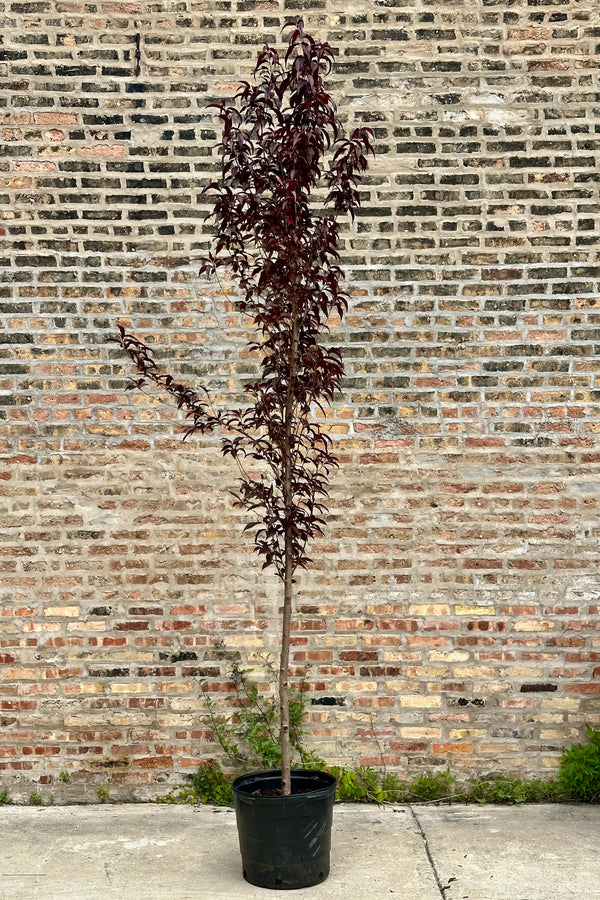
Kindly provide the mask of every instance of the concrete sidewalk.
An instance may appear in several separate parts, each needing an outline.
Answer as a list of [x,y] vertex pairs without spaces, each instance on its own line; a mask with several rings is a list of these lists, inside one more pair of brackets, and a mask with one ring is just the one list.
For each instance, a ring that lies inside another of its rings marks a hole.
[[[288,893],[299,900],[441,900],[600,900],[600,806],[549,805],[511,807],[473,806],[377,808],[372,806],[340,805],[335,807],[331,875],[323,885]],[[252,887],[242,879],[234,811],[216,808],[141,804],[69,807],[4,807],[0,809],[0,900],[255,900],[278,896],[278,892]]]

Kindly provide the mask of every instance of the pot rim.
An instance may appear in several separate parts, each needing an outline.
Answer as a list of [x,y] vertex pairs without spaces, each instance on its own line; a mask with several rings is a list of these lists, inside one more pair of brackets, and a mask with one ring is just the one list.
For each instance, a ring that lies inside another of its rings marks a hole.
[[267,796],[255,795],[252,791],[263,782],[281,778],[281,769],[273,769],[247,773],[239,776],[234,779],[232,786],[235,798],[246,801],[270,803],[284,802],[289,803],[301,803],[307,800],[321,798],[335,792],[337,782],[334,776],[325,771],[313,769],[293,769],[291,773],[293,783],[294,778],[303,777],[315,781],[315,787],[302,793],[286,795]]

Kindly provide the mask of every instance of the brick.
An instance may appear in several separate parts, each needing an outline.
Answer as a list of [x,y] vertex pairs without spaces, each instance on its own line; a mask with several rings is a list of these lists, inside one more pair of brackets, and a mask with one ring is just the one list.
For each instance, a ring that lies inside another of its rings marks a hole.
[[468,742],[454,743],[443,743],[433,742],[433,754],[471,754],[473,751],[473,744]]
[[415,696],[407,695],[400,698],[400,703],[401,707],[412,708],[439,708],[441,705],[441,698],[438,696]]
[[400,733],[403,738],[416,739],[416,740],[431,739],[439,739],[441,736],[441,728],[423,727],[408,727],[400,727]]

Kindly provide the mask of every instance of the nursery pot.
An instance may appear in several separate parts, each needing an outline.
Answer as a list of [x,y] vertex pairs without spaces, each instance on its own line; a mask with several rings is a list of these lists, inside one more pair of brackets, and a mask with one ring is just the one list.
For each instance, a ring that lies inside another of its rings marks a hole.
[[336,781],[329,773],[313,770],[294,770],[291,775],[292,794],[268,796],[263,793],[280,789],[281,771],[273,770],[240,776],[234,780],[233,787],[236,815],[244,878],[253,885],[275,889],[295,889],[318,884],[328,877],[330,866],[331,830]]

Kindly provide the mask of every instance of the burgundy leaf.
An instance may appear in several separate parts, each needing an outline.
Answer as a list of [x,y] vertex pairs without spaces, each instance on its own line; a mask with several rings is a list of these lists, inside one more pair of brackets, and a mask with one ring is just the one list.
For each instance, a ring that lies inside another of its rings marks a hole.
[[[117,341],[142,376],[127,388],[142,388],[150,382],[170,394],[186,415],[185,439],[222,428],[222,454],[234,458],[243,468],[244,460],[259,464],[259,476],[243,469],[234,502],[255,516],[243,529],[252,532],[256,553],[284,579],[286,547],[291,548],[293,569],[306,567],[310,561],[306,551],[311,538],[324,532],[330,474],[339,466],[330,438],[313,415],[318,410],[324,415],[339,389],[344,370],[341,350],[321,342],[332,316],[343,317],[349,300],[341,285],[344,276],[338,264],[339,214],[354,215],[360,203],[359,186],[373,148],[373,131],[357,127],[346,137],[332,98],[322,82],[335,63],[332,47],[306,33],[300,17],[284,27],[288,47],[283,57],[268,44],[258,53],[253,79],[241,82],[232,102],[212,103],[223,128],[217,151],[221,164],[220,177],[203,187],[201,199],[210,201],[215,232],[212,251],[200,261],[200,275],[213,276],[221,267],[231,270],[239,286],[238,311],[253,321],[255,333],[246,350],[259,358],[259,376],[245,385],[247,408],[213,411],[206,388],[183,385],[175,375],[161,372],[150,347],[120,326]],[[312,190],[325,185],[329,214],[317,213]]]

